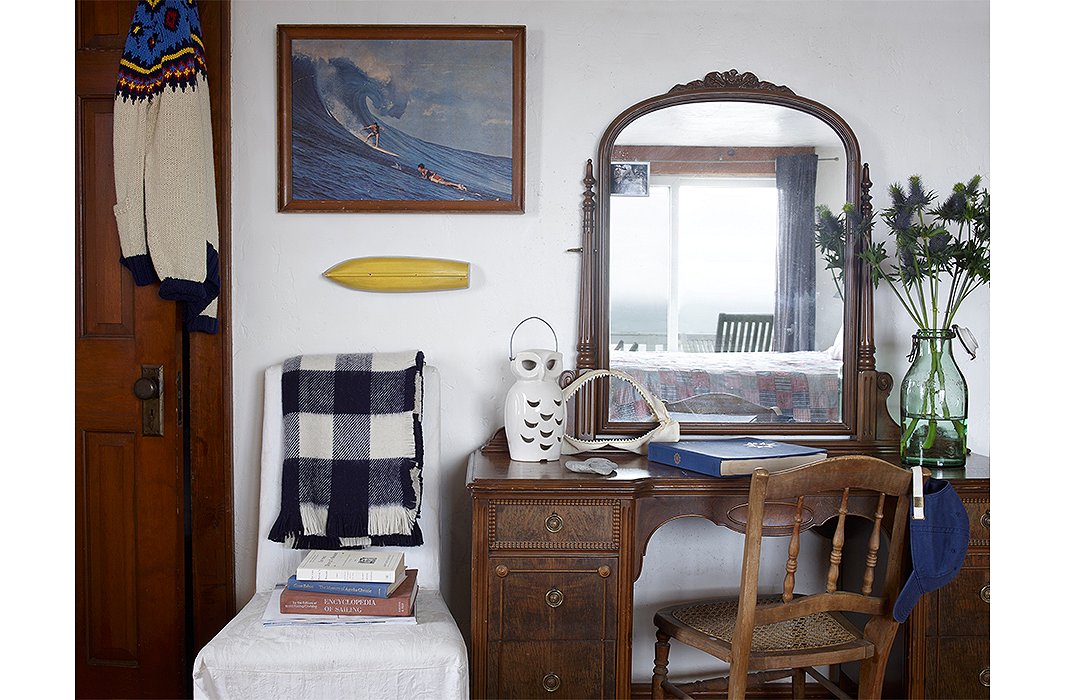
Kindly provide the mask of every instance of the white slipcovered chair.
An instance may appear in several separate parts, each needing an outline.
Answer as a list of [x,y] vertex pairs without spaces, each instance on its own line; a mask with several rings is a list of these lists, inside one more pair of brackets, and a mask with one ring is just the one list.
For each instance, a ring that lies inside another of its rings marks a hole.
[[408,568],[418,568],[419,591],[415,605],[417,625],[331,625],[264,627],[260,620],[274,585],[286,581],[306,553],[266,539],[280,506],[281,470],[284,452],[281,401],[281,364],[267,369],[265,376],[261,487],[255,597],[198,653],[193,666],[194,698],[306,699],[468,698],[469,677],[466,645],[440,593],[440,377],[435,367],[424,367],[424,452],[423,493],[419,523],[425,537],[423,546],[404,549]]

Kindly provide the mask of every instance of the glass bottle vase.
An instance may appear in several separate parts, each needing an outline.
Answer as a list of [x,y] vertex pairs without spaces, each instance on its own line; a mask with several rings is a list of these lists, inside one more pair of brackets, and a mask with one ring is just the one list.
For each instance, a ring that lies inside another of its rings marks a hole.
[[966,382],[953,356],[951,343],[956,334],[952,329],[921,329],[912,338],[912,363],[902,381],[900,389],[901,457],[903,465],[946,468],[964,467],[966,459],[968,392]]

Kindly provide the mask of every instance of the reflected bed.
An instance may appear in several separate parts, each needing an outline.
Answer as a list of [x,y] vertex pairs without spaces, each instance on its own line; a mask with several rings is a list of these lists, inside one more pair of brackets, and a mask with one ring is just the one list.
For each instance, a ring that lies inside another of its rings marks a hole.
[[[668,404],[672,402],[713,393],[727,394],[769,409],[778,409],[774,421],[823,423],[840,421],[841,361],[831,358],[827,352],[689,353],[681,352],[613,351],[610,358],[610,367],[627,373]],[[612,381],[611,398],[611,421],[653,421],[650,409],[630,384]],[[676,419],[714,421],[755,420],[754,416],[732,418],[716,414],[699,416],[679,415],[671,411]]]

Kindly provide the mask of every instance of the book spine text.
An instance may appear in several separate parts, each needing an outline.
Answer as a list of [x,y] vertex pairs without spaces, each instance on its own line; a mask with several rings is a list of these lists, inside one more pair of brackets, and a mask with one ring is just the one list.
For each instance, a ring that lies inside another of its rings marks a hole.
[[317,595],[286,591],[281,595],[280,608],[282,613],[340,615],[401,616],[410,614],[409,602],[407,598],[397,599],[381,599],[344,596]]

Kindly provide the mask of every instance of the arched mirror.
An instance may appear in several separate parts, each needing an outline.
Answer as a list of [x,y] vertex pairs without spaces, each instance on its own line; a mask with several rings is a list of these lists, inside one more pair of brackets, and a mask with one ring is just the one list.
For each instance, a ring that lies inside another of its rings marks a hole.
[[[594,174],[589,160],[585,179],[582,307],[577,369],[610,368],[628,373],[664,401],[685,434],[800,434],[876,439],[876,405],[892,381],[874,372],[872,335],[868,276],[858,262],[856,238],[818,225],[818,206],[839,212],[843,202],[869,212],[868,183],[855,134],[830,108],[744,72],[715,73],[635,104],[613,120],[600,141]],[[612,380],[577,404],[577,430],[587,434],[633,434],[647,431],[653,412],[628,383]]]

